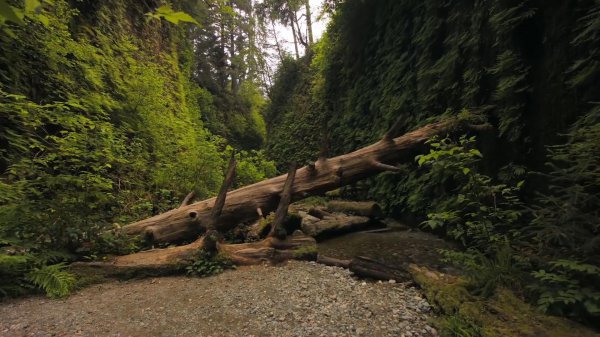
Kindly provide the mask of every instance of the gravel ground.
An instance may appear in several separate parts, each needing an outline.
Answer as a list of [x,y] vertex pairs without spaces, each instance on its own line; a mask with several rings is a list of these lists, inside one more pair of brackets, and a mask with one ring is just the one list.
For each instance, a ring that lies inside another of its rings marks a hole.
[[242,268],[209,278],[172,277],[107,283],[88,287],[63,300],[50,300],[39,296],[0,303],[0,336],[192,336],[196,337],[247,336],[382,336],[425,337],[438,335],[428,324],[430,306],[417,289],[405,284],[387,282],[371,283],[353,279],[347,270],[305,262],[292,261],[281,267],[258,266]]

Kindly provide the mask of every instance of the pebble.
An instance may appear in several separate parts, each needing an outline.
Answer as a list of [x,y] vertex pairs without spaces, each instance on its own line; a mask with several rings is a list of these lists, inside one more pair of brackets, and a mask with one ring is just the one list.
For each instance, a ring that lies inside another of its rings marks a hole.
[[[166,277],[158,279],[134,280],[127,283],[105,283],[101,289],[89,287],[62,301],[50,301],[32,297],[0,303],[0,336],[139,336],[310,336],[381,336],[428,337],[437,336],[437,331],[429,325],[431,308],[418,289],[404,285],[391,288],[355,279],[348,270],[309,262],[292,261],[281,267],[260,266],[244,267],[209,278]],[[388,280],[388,284],[395,284],[396,280]]]

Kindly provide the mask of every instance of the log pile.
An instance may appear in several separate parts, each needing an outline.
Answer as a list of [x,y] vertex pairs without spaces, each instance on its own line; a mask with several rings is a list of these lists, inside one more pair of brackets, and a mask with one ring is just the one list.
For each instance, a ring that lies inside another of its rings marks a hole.
[[[280,176],[227,192],[234,176],[235,162],[232,157],[225,181],[218,196],[214,198],[192,203],[194,195],[190,193],[179,208],[124,226],[123,230],[126,234],[143,236],[147,240],[154,243],[175,243],[194,240],[191,244],[163,249],[158,249],[117,257],[110,261],[88,265],[88,267],[115,271],[126,270],[170,270],[186,262],[193,253],[201,249],[226,255],[237,264],[253,264],[265,262],[276,262],[291,258],[315,258],[316,248],[314,239],[301,233],[296,233],[287,239],[278,232],[279,223],[275,223],[268,237],[260,242],[240,244],[225,244],[220,234],[242,223],[250,223],[277,209],[276,219],[285,217],[290,202],[329,191],[382,172],[399,172],[396,163],[412,159],[426,141],[433,136],[464,129],[465,125],[454,118],[430,124],[397,138],[397,122],[380,141],[356,151],[333,158],[322,156],[316,161],[298,169],[293,164],[288,174]],[[353,267],[374,263],[362,260]],[[377,211],[372,208],[368,208],[369,215]],[[358,213],[365,211],[356,209]]]

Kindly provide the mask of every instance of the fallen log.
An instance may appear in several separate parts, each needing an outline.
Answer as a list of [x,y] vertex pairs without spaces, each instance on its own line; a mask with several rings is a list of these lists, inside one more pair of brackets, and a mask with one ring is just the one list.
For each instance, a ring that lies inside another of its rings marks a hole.
[[326,217],[327,216],[334,216],[330,213],[325,211],[320,208],[310,208],[307,213],[307,214],[319,219],[322,219]]
[[351,271],[357,276],[378,280],[386,280],[384,281],[393,280],[399,282],[408,281],[412,279],[410,273],[403,269],[387,265],[367,257],[357,256],[350,260],[343,260],[320,255],[317,258],[317,263],[349,269]]
[[[180,207],[162,214],[127,225],[123,227],[124,232],[131,235],[144,235],[147,240],[160,243],[193,240],[208,229],[209,224],[221,232],[231,228],[242,222],[251,222],[257,220],[261,214],[267,214],[273,211],[278,205],[287,175],[283,175],[229,192],[218,220],[214,222],[210,212],[215,206],[216,197]],[[320,158],[315,162],[297,170],[293,186],[292,200],[298,200],[313,195],[318,195],[365,178],[378,173],[388,171],[398,171],[393,165],[400,161],[412,159],[419,146],[432,136],[452,131],[462,126],[456,119],[450,119],[442,122],[433,123],[399,137],[393,138],[396,132],[393,128],[379,142],[350,153],[332,158]]]
[[320,239],[334,235],[342,234],[360,230],[369,227],[372,222],[369,218],[361,216],[350,216],[338,214],[333,216],[326,216],[323,220],[313,221],[308,220],[306,217],[302,219],[301,229],[306,234],[317,239]]
[[[127,278],[143,276],[155,276],[181,273],[188,264],[192,262],[199,251],[203,249],[205,243],[203,237],[190,244],[162,249],[155,249],[122,256],[118,256],[104,262],[77,262],[70,265],[70,270],[81,275],[96,275],[113,278]],[[239,244],[229,244],[217,243],[217,252],[229,259],[236,265],[254,265],[264,263],[277,263],[292,259],[309,260],[315,260],[317,253],[316,241],[311,237],[304,235],[301,231],[297,231],[283,240],[274,237],[270,237],[258,242]]]
[[328,211],[333,212],[337,212],[350,214],[372,218],[380,218],[383,214],[381,209],[379,205],[375,202],[371,201],[364,201],[360,202],[356,201],[334,201],[328,201],[327,207]]

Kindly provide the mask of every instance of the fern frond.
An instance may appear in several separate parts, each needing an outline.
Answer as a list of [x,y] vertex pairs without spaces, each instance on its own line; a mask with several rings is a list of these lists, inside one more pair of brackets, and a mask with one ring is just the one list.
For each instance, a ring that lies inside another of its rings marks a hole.
[[54,264],[55,265],[44,266],[40,268],[36,268],[27,274],[26,279],[45,291],[48,296],[52,298],[58,298],[67,296],[75,283],[76,280],[74,275],[64,270],[66,266],[64,263]]

